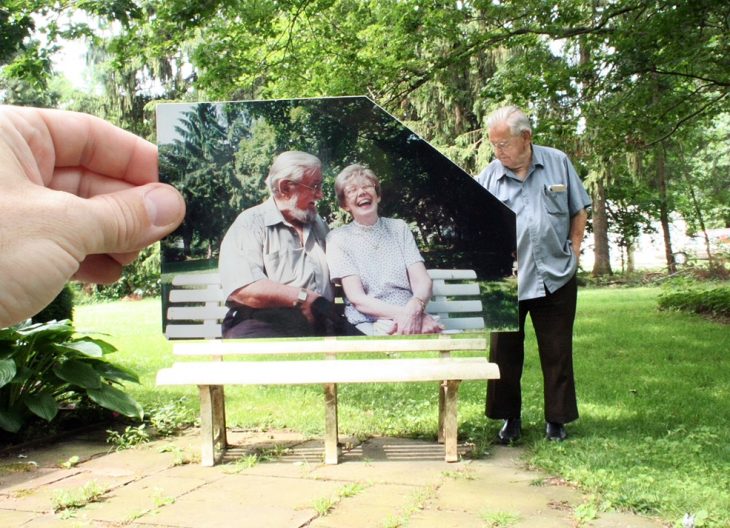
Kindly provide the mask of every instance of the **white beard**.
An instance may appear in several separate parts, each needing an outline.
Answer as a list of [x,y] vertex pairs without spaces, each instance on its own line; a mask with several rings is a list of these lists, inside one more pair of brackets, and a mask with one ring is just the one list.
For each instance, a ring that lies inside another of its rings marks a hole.
[[292,217],[303,224],[307,224],[312,223],[316,219],[317,215],[316,211],[308,210],[303,210],[296,207],[297,197],[293,196],[289,201],[287,211],[288,215]]

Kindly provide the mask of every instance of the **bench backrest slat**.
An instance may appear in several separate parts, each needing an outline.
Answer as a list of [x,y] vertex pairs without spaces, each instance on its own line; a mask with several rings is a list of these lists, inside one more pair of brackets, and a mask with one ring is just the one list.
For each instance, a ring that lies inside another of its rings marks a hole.
[[[221,337],[220,323],[227,312],[218,272],[178,274],[172,278],[167,317],[166,336],[171,339],[216,339]],[[468,330],[479,330],[485,327],[484,320],[481,316],[482,308],[479,285],[476,281],[476,273],[472,270],[428,270],[433,280],[433,297],[428,306],[428,312],[437,316],[448,332],[458,332]],[[472,281],[470,282],[446,282],[448,281]]]
[[166,336],[170,339],[218,339],[222,337],[222,332],[220,324],[217,321],[212,324],[168,324],[166,330]]
[[214,288],[180,289],[170,290],[169,301],[172,303],[191,303],[214,302],[221,304],[224,301],[222,289],[218,288]]
[[220,275],[216,272],[212,272],[208,273],[191,273],[176,275],[173,277],[171,282],[173,286],[194,285],[220,285]]

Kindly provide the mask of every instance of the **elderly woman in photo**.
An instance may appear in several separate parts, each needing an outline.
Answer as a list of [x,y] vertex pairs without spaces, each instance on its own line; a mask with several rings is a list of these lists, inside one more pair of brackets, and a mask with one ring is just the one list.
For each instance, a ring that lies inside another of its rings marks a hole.
[[436,319],[424,311],[432,293],[432,283],[412,234],[404,220],[378,217],[378,206],[381,200],[380,183],[373,171],[361,165],[349,165],[335,179],[335,190],[340,206],[352,215],[353,222],[329,232],[327,239],[327,259],[332,280],[341,282],[346,299],[345,314],[349,322],[368,335],[437,333],[444,329]]

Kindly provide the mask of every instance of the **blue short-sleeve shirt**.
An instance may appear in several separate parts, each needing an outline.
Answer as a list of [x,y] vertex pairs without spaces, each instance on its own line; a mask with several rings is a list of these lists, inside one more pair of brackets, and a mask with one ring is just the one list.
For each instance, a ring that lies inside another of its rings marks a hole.
[[577,270],[577,259],[572,249],[569,237],[571,218],[583,209],[591,206],[591,200],[566,154],[556,149],[532,144],[532,162],[524,181],[498,160],[492,161],[477,177],[478,182],[512,210],[516,215],[517,231],[518,299],[523,300],[541,297],[553,292],[567,283]]

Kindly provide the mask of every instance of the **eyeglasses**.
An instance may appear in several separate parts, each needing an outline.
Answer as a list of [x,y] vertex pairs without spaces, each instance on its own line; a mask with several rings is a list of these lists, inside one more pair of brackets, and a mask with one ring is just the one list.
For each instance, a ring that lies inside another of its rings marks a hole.
[[345,196],[350,197],[355,197],[361,191],[370,192],[374,190],[375,186],[372,184],[365,184],[361,185],[355,185],[349,186],[344,189]]
[[307,185],[299,181],[291,181],[292,184],[303,186],[311,191],[315,194],[323,192],[323,185],[321,182],[312,186]]
[[510,139],[511,140],[507,140],[496,143],[490,143],[494,151],[500,150],[504,150],[508,148],[511,144],[512,140]]

